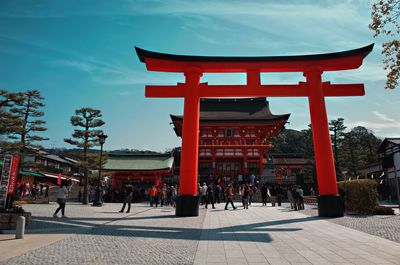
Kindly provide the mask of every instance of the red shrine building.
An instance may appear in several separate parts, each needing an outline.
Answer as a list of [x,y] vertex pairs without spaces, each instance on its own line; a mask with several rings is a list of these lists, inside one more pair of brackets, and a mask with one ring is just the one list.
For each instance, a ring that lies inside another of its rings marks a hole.
[[[266,162],[265,155],[273,148],[271,144],[271,138],[277,135],[284,127],[290,115],[291,114],[275,115],[271,113],[268,102],[264,96],[259,98],[233,99],[201,99],[200,104],[199,150],[198,174],[201,178],[208,177],[226,177],[234,179],[241,174],[243,175],[252,174],[260,176],[264,170]],[[182,137],[182,130],[183,116],[171,115],[171,117],[177,136]]]

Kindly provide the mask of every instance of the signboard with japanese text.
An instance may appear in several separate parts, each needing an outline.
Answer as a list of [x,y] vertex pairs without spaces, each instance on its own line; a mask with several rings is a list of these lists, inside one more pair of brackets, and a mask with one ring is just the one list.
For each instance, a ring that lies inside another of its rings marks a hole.
[[12,159],[12,163],[11,167],[9,180],[8,189],[7,195],[14,195],[16,190],[17,183],[18,171],[19,162],[20,160],[18,156],[13,156]]
[[6,206],[7,196],[8,187],[10,175],[11,168],[12,164],[12,160],[13,156],[11,155],[5,155],[3,161],[3,167],[0,178],[0,206]]

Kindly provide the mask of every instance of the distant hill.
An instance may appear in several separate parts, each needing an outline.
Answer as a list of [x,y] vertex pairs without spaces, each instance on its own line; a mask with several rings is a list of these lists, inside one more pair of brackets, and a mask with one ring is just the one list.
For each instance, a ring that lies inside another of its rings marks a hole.
[[[70,149],[64,148],[46,148],[45,151],[52,154],[62,155],[66,156],[70,155],[83,153],[83,150],[74,148]],[[118,150],[114,150],[106,151],[106,153],[112,154],[117,153],[138,154],[161,154],[160,152],[156,152],[149,150],[126,149],[125,149],[116,149]],[[95,154],[100,153],[100,150],[96,149],[88,149],[88,153],[91,154]]]

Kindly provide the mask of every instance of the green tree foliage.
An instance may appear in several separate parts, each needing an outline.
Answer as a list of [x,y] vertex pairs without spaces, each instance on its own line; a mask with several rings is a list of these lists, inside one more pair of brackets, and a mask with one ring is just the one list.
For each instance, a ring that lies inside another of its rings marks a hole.
[[386,88],[393,89],[397,87],[399,83],[400,73],[400,41],[399,37],[400,33],[400,26],[399,22],[400,10],[400,0],[380,0],[372,5],[372,11],[371,15],[372,21],[369,26],[370,29],[374,31],[374,37],[381,35],[389,39],[388,41],[382,44],[382,53],[385,57],[384,61],[384,69],[388,71],[387,73]]
[[17,132],[23,121],[17,116],[13,114],[10,110],[18,103],[20,103],[21,97],[19,93],[12,93],[5,90],[0,90],[0,153],[15,149],[15,144],[11,143],[12,142],[7,141],[9,133]]
[[15,106],[15,104],[20,102],[20,95],[17,93],[11,93],[5,90],[0,90],[0,134],[3,135],[7,134],[16,130],[18,124],[19,126],[18,118],[17,116],[10,112],[10,109]]
[[313,152],[313,148],[311,128],[310,128],[299,131],[289,129],[285,129],[279,134],[274,138],[272,139],[272,143],[274,147],[273,152],[282,153],[300,153],[305,154],[307,158],[313,159],[314,155]]
[[7,138],[15,142],[11,143],[12,150],[18,152],[22,157],[28,148],[30,149],[38,146],[36,142],[47,140],[47,139],[37,134],[48,129],[44,127],[45,121],[39,118],[45,115],[40,109],[45,105],[43,102],[44,98],[40,94],[39,90],[29,90],[25,92],[16,94],[15,104],[9,108],[8,114],[10,115],[10,120],[13,125],[8,127]]
[[303,145],[305,144],[302,138],[303,136],[301,132],[294,130],[289,129],[285,129],[273,139],[274,151],[273,149],[274,152],[283,153],[304,153],[305,146]]
[[[356,127],[345,133],[344,131],[346,127],[344,124],[344,119],[340,118],[339,119],[330,121],[330,128],[333,133],[332,140],[335,158],[335,164],[341,167],[336,167],[338,177],[342,176],[342,171],[347,173],[350,176],[357,176],[359,168],[363,167],[369,164],[378,162],[379,159],[377,151],[382,141],[374,135],[373,132],[361,126]],[[301,131],[291,130],[285,129],[277,136],[272,141],[274,147],[273,152],[284,153],[303,153],[305,157],[311,160],[314,160],[314,155],[312,135],[312,131],[310,127]]]
[[351,175],[356,176],[358,175],[357,169],[365,166],[369,164],[374,163],[379,161],[379,157],[377,151],[382,141],[373,134],[373,132],[362,126],[357,126],[350,131],[344,134],[343,144],[339,151],[339,159],[340,163]]
[[339,118],[336,120],[331,120],[329,123],[329,129],[332,133],[331,136],[333,147],[335,162],[335,166],[338,179],[341,179],[342,174],[340,168],[339,158],[339,154],[338,150],[342,143],[342,141],[344,137],[344,131],[346,128],[346,126],[344,126],[344,120],[343,118]]
[[102,131],[97,129],[106,123],[101,119],[102,115],[101,111],[96,109],[90,108],[80,108],[75,111],[75,115],[71,117],[71,124],[77,129],[74,129],[74,133],[72,134],[72,138],[64,139],[64,141],[79,148],[83,149],[83,153],[77,157],[79,161],[80,165],[84,170],[83,204],[89,204],[88,191],[88,169],[97,168],[97,155],[93,156],[88,154],[88,149],[99,145],[98,136]]

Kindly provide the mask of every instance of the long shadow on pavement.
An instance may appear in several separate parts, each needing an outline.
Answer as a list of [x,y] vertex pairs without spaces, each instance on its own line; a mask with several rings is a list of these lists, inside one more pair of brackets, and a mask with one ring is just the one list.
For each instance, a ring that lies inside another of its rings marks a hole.
[[[302,230],[302,228],[270,227],[275,226],[313,221],[323,219],[318,217],[310,216],[292,219],[279,220],[275,220],[244,225],[240,225],[218,228],[209,228],[207,229],[199,228],[170,227],[123,224],[127,222],[138,220],[165,220],[159,225],[164,225],[170,218],[169,224],[173,224],[177,217],[174,215],[148,216],[134,216],[134,214],[130,216],[118,218],[107,218],[73,217],[61,220],[48,217],[35,217],[35,222],[43,222],[42,226],[51,228],[52,223],[55,226],[55,230],[49,229],[37,229],[28,230],[28,233],[76,233],[88,235],[99,235],[129,237],[156,238],[191,240],[232,241],[270,242],[272,242],[271,236],[267,232],[292,232]],[[102,221],[102,223],[94,224],[87,221]],[[198,217],[187,217],[190,218],[200,218]]]

